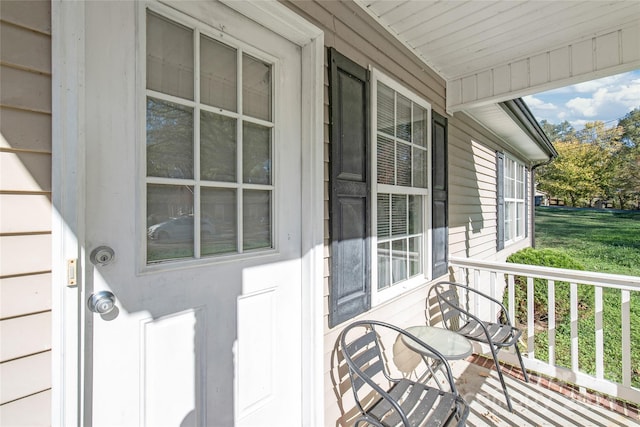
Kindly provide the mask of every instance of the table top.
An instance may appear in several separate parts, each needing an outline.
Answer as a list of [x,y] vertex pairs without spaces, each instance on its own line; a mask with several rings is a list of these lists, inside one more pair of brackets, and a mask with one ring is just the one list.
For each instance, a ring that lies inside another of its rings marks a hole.
[[[463,359],[472,354],[472,344],[468,339],[457,333],[441,328],[427,326],[423,325],[420,326],[413,326],[405,329],[406,331],[428,344],[437,350],[447,359],[452,360],[459,359]],[[427,349],[413,341],[403,336],[403,342],[410,348],[417,352],[429,357],[432,355]]]

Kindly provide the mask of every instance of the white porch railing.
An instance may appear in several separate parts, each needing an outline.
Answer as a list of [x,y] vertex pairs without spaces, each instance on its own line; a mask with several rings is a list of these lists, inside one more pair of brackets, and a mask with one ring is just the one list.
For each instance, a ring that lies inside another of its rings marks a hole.
[[[640,327],[640,318],[631,316],[631,295],[640,297],[640,277],[608,274],[517,264],[485,261],[466,258],[452,257],[450,263],[454,270],[455,280],[501,299],[504,291],[508,291],[508,307],[510,319],[516,322],[515,295],[516,278],[526,278],[526,325],[521,325],[525,331],[522,335],[526,341],[526,349],[523,353],[525,366],[529,369],[560,380],[633,402],[640,402],[639,374],[640,366],[632,366],[632,344],[636,352],[640,350],[640,342],[631,342],[632,321],[635,329]],[[603,320],[603,293],[605,289],[620,289],[621,343],[621,360],[606,360],[621,368],[621,383],[605,378],[605,336],[620,333],[608,329]],[[594,286],[594,330],[585,332],[595,336],[595,374],[588,374],[579,369],[579,328],[580,312],[578,302],[578,285]],[[569,283],[570,353],[570,367],[559,367],[556,362],[557,342],[555,289],[558,282]],[[535,341],[535,334],[545,332],[544,328],[534,323],[534,279],[542,279],[547,283],[548,315],[546,330],[548,337],[546,349],[539,348],[541,340]],[[517,366],[515,355],[504,351],[500,353],[500,359]],[[541,353],[548,353],[548,360],[536,359],[536,349]],[[494,319],[499,313],[486,313]],[[476,314],[482,309],[475,306]],[[469,301],[473,308],[474,301]]]

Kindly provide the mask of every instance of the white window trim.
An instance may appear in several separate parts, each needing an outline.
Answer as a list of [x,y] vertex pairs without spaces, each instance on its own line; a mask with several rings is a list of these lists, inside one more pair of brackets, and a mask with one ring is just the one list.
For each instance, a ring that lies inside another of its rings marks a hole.
[[[416,288],[428,281],[432,275],[432,266],[431,262],[432,250],[432,214],[431,210],[432,184],[432,123],[432,109],[431,104],[422,98],[379,70],[371,67],[370,93],[371,137],[371,157],[370,161],[372,186],[370,207],[371,217],[371,306],[374,307]],[[424,232],[422,265],[424,273],[378,291],[377,232],[377,193],[393,193],[395,186],[391,186],[377,183],[377,82],[381,82],[398,93],[408,98],[414,103],[427,110],[427,188],[423,190],[408,186],[403,194],[416,194],[423,195],[423,228]]]
[[[518,235],[516,216],[517,218],[517,211],[514,211],[514,215],[513,218],[508,218],[507,215],[507,203],[513,203],[516,208],[520,202],[522,205],[522,220],[524,223],[526,216],[526,209],[527,189],[525,183],[525,176],[527,170],[524,164],[513,157],[505,153],[505,160],[503,163],[503,189],[505,195],[504,200],[504,222],[503,226],[506,234],[507,230],[507,221],[511,219],[510,230],[511,239],[505,239],[504,244],[505,246],[510,245],[525,239],[526,235],[525,231],[529,224],[523,223],[522,234]],[[518,166],[522,167],[522,179],[521,183],[522,187],[522,196],[521,200],[516,197],[506,197],[507,189],[507,178],[512,178],[507,176],[507,162],[513,162],[515,172],[513,194],[517,194],[517,168]]]

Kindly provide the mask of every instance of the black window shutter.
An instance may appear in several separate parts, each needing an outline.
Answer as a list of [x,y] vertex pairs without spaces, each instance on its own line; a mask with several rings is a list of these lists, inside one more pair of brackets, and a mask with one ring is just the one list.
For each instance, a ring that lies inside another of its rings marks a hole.
[[447,273],[448,265],[448,184],[447,167],[448,161],[447,157],[448,119],[434,112],[432,114],[432,182],[433,186],[432,195],[432,218],[433,230],[432,271],[434,279]]
[[369,78],[367,70],[341,55],[333,49],[329,49],[329,57],[331,149],[330,162],[330,230],[331,252],[329,326],[332,327],[368,310],[370,306],[370,234],[370,191],[369,96]]
[[504,153],[500,152],[496,152],[496,163],[497,185],[497,251],[504,249],[504,177]]

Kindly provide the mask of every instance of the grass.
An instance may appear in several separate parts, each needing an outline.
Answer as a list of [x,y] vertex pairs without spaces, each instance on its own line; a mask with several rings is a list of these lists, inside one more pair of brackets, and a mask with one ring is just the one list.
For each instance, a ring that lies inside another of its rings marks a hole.
[[[640,212],[622,212],[580,209],[538,207],[536,211],[536,249],[529,248],[512,255],[508,261],[520,263],[636,276],[640,276]],[[621,306],[620,291],[606,288],[603,293],[604,361],[604,375],[606,379],[621,382]],[[595,307],[593,286],[578,285],[579,370],[595,375]],[[569,284],[558,282],[556,286],[556,365],[571,367],[570,339],[569,298]],[[547,309],[546,281],[537,278],[534,287],[535,300],[534,307],[536,328],[535,341],[535,351],[537,359],[546,360],[548,356],[548,336],[546,327]],[[640,309],[640,292],[632,292],[630,308],[632,381],[633,386],[640,387]],[[522,301],[527,284],[519,279],[516,291],[516,301]],[[516,307],[516,320],[526,325],[526,307]]]
[[634,211],[628,212],[582,209],[539,207],[536,210],[536,247],[541,249],[548,248],[561,250],[565,253],[584,266],[584,270],[636,276],[640,276],[640,212]]

